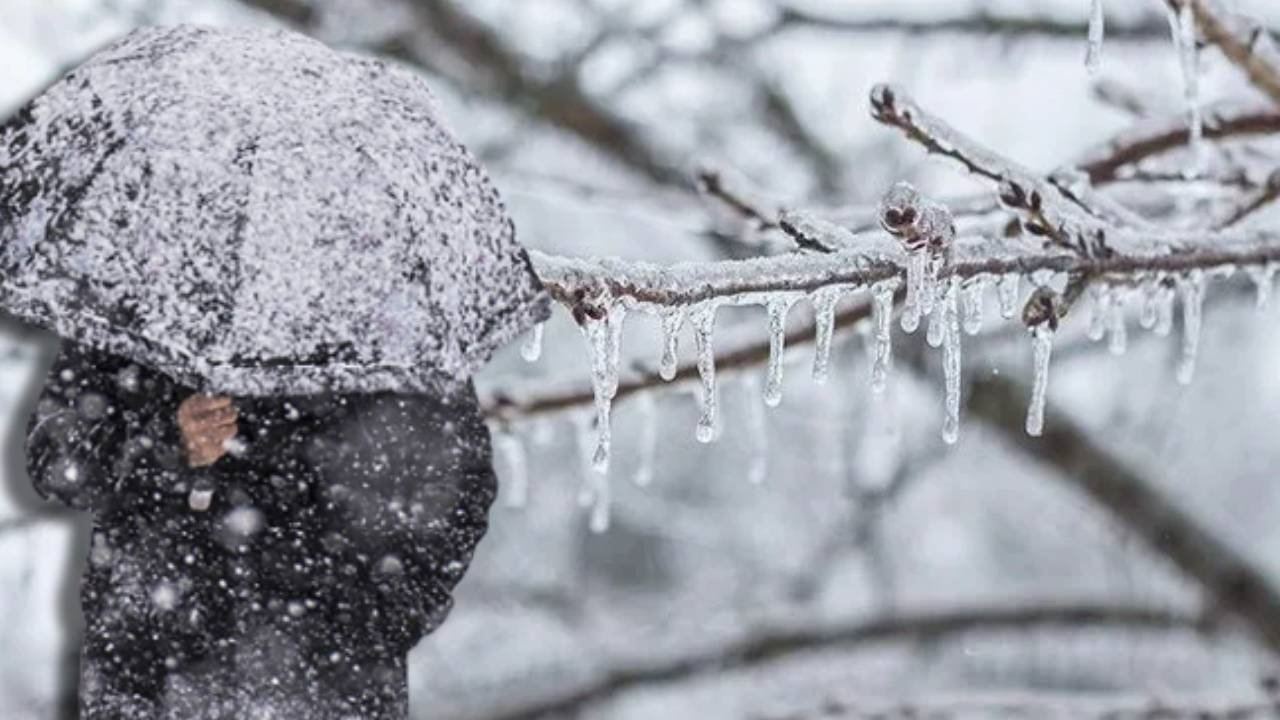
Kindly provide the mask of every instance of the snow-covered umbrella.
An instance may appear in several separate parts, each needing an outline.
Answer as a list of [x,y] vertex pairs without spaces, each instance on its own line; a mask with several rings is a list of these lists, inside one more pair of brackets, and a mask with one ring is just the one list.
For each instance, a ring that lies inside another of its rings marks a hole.
[[182,27],[140,29],[101,52],[21,110],[0,132],[0,303],[7,311],[70,339],[150,365],[183,382],[216,393],[252,395],[425,390],[470,376],[497,348],[547,315],[549,305],[493,184],[476,160],[443,126],[435,100],[420,77],[377,60],[338,53],[313,40],[284,31]]

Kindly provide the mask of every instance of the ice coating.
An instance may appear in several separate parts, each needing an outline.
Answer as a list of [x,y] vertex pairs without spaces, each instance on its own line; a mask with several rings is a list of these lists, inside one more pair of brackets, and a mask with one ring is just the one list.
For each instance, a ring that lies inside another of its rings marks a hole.
[[601,320],[589,320],[581,326],[589,351],[597,441],[591,464],[599,474],[607,473],[611,455],[611,408],[618,381],[617,327],[622,323],[620,313],[610,312]]
[[549,305],[495,188],[474,158],[443,126],[434,98],[419,77],[376,60],[340,54],[315,41],[286,31],[177,27],[140,29],[99,53],[16,114],[0,133],[0,259],[6,270],[0,300],[12,313],[71,339],[150,365],[200,389],[234,395],[427,390],[471,376],[495,350],[546,317]]
[[1043,433],[1045,409],[1047,397],[1048,378],[1054,333],[1054,331],[1048,322],[1039,324],[1032,328],[1033,362],[1033,382],[1032,395],[1029,405],[1025,428],[1028,435],[1038,438]]
[[1091,300],[1089,321],[1087,336],[1090,340],[1098,341],[1105,337],[1112,298],[1111,288],[1103,283],[1097,282],[1090,285],[1088,291]]

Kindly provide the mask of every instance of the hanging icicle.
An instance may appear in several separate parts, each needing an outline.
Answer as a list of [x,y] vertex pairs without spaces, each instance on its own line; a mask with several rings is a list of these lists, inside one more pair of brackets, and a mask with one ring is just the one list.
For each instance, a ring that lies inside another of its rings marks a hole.
[[997,281],[997,293],[1001,316],[1006,320],[1014,318],[1018,312],[1019,289],[1021,277],[1018,273],[1008,273],[999,277]]
[[840,290],[830,287],[824,287],[812,293],[810,299],[814,312],[815,334],[815,351],[812,370],[812,378],[819,384],[825,384],[829,376],[830,353],[834,327],[835,309],[840,296]]
[[635,393],[635,406],[637,410],[639,427],[638,459],[633,481],[639,487],[647,487],[652,483],[656,458],[657,430],[657,413],[655,391]]
[[528,333],[526,338],[520,349],[522,358],[527,362],[533,363],[538,361],[541,357],[545,327],[545,323],[537,323]]
[[875,349],[870,381],[871,390],[875,393],[883,393],[887,385],[887,380],[892,364],[892,317],[894,296],[900,281],[895,278],[878,282],[872,286],[874,335]]
[[1090,75],[1096,76],[1100,70],[1102,49],[1105,36],[1105,11],[1103,0],[1091,0],[1088,30],[1088,44],[1085,64]]
[[587,340],[591,358],[591,374],[596,422],[597,441],[592,463],[596,471],[603,474],[608,472],[611,449],[611,405],[618,386],[619,340],[625,312],[620,304],[611,305],[603,320],[588,319],[581,327]]
[[506,428],[495,433],[494,445],[502,472],[502,487],[505,492],[505,506],[511,508],[524,508],[528,503],[528,476],[526,447],[520,437]]
[[[927,343],[932,347],[937,348],[943,345],[947,320],[943,311],[931,313],[926,336]],[[945,306],[945,295],[943,302]]]
[[1110,295],[1108,315],[1109,350],[1112,355],[1123,355],[1127,349],[1127,332],[1125,312],[1125,298],[1118,289],[1113,289]]
[[782,397],[783,378],[785,366],[785,342],[786,318],[795,298],[789,295],[782,295],[769,300],[766,305],[770,351],[767,369],[767,376],[764,391],[764,403],[770,407],[775,407],[780,404]]
[[1111,298],[1111,291],[1108,285],[1101,282],[1096,282],[1089,285],[1088,292],[1091,300],[1089,321],[1087,336],[1090,340],[1097,341],[1101,340],[1106,334]]
[[1183,312],[1182,354],[1177,373],[1177,381],[1183,385],[1189,385],[1193,379],[1196,366],[1201,331],[1204,288],[1204,276],[1202,270],[1196,269],[1179,278],[1178,290],[1181,297]]
[[1273,291],[1274,277],[1277,267],[1272,262],[1261,265],[1254,265],[1246,266],[1245,269],[1254,284],[1256,293],[1255,300],[1256,308],[1261,311],[1268,308]]
[[678,346],[679,334],[685,320],[685,310],[680,308],[663,311],[661,318],[661,325],[663,337],[663,346],[659,369],[660,377],[667,382],[675,378],[678,366]]
[[1160,285],[1160,277],[1144,277],[1141,287],[1142,302],[1139,322],[1142,329],[1151,330],[1157,325],[1159,311]]
[[1166,337],[1171,333],[1174,320],[1174,304],[1176,296],[1174,288],[1164,281],[1159,284],[1156,305],[1157,318],[1154,331],[1157,336]]
[[906,294],[901,315],[901,328],[908,333],[914,333],[918,327],[922,316],[922,299],[925,274],[928,262],[927,251],[923,249],[909,251],[907,273],[907,283]]
[[718,423],[718,395],[715,373],[714,338],[714,330],[717,307],[713,304],[706,304],[695,309],[690,318],[694,329],[697,354],[697,364],[702,386],[701,403],[701,415],[697,425],[695,436],[700,443],[710,443],[716,438]]
[[934,315],[942,315],[944,319],[944,364],[946,413],[942,433],[943,440],[948,444],[955,444],[959,436],[961,388],[961,322],[958,308],[961,285],[959,278],[953,275],[948,281],[942,308]]
[[1042,435],[1047,398],[1048,378],[1054,333],[1050,322],[1043,322],[1032,328],[1034,380],[1033,381],[1032,396],[1029,405],[1025,428],[1028,435],[1038,437]]
[[1187,107],[1189,128],[1189,146],[1192,156],[1192,165],[1186,174],[1192,178],[1200,173],[1204,159],[1203,146],[1203,116],[1200,99],[1199,76],[1199,53],[1196,34],[1196,23],[1191,0],[1178,0],[1169,5],[1169,21],[1174,44],[1177,52],[1184,82],[1184,96]]
[[985,277],[980,275],[972,278],[962,287],[963,325],[965,333],[972,336],[980,333],[982,329],[984,320],[984,298],[986,286]]

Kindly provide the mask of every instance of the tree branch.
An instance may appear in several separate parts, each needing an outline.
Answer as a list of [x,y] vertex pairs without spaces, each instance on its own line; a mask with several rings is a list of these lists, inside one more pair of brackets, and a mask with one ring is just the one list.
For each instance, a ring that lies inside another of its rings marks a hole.
[[970,414],[1002,432],[1013,447],[1022,449],[1033,458],[1056,469],[1072,486],[1084,491],[1158,553],[1166,557],[1203,587],[1214,608],[1240,618],[1257,636],[1259,642],[1273,652],[1280,652],[1280,595],[1262,570],[1252,564],[1204,525],[1169,499],[1113,450],[1093,440],[1087,431],[1061,412],[1049,410],[1043,437],[1030,439],[1024,432],[1027,389],[1008,377],[983,374],[972,379],[968,405]]
[[581,685],[490,716],[486,720],[528,720],[550,716],[570,716],[583,708],[635,688],[668,682],[685,681],[709,674],[721,674],[780,660],[801,653],[855,646],[876,641],[928,641],[977,630],[1001,631],[1056,627],[1105,627],[1179,631],[1191,630],[1204,635],[1214,630],[1213,623],[1205,617],[1136,606],[1093,604],[1049,606],[979,608],[895,616],[837,624],[768,629],[725,645],[646,662],[629,662],[607,670]]
[[1228,11],[1218,0],[1167,0],[1174,4],[1189,3],[1201,33],[1208,41],[1218,46],[1225,56],[1244,71],[1252,83],[1275,103],[1280,105],[1280,56],[1267,29],[1254,21]]

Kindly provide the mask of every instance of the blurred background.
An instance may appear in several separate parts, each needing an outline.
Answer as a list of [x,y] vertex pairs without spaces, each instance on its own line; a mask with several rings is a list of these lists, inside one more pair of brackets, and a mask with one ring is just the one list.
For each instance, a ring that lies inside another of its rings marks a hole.
[[[869,393],[865,326],[837,335],[830,382],[820,388],[809,379],[810,348],[790,352],[783,404],[763,406],[761,366],[722,374],[723,437],[709,445],[695,442],[696,385],[659,386],[618,403],[614,415],[613,507],[607,532],[593,532],[578,497],[591,444],[589,404],[550,412],[493,414],[502,498],[449,621],[414,651],[411,682],[414,718],[819,718],[916,709],[965,718],[1153,711],[1164,706],[1261,713],[1270,708],[1278,606],[1237,607],[1223,587],[1243,578],[1280,598],[1280,442],[1280,309],[1257,310],[1247,277],[1210,282],[1198,372],[1188,388],[1174,382],[1179,341],[1134,330],[1123,356],[1086,338],[1087,313],[1073,313],[1054,351],[1047,439],[1031,439],[1020,431],[1031,374],[1031,347],[1020,325],[999,318],[991,290],[983,334],[965,340],[965,397],[985,407],[966,415],[957,446],[939,439],[943,408],[939,354],[895,332],[899,361],[884,397]],[[892,81],[967,134],[1036,170],[1051,171],[1134,124],[1182,112],[1184,83],[1162,0],[1107,0],[1108,35],[1098,76],[1084,69],[1089,4],[1083,0],[0,0],[0,118],[9,114],[104,44],[143,24],[261,24],[305,32],[333,45],[414,66],[438,94],[453,129],[490,165],[527,245],[551,253],[671,263],[785,252],[787,243],[697,194],[693,172],[710,164],[788,205],[838,212],[873,204],[896,179],[946,199],[991,191],[870,120],[867,97],[873,83]],[[61,720],[73,685],[80,623],[73,606],[86,520],[36,504],[20,467],[22,432],[49,339],[10,326],[0,338],[0,409],[7,474],[0,483],[0,719]],[[534,364],[510,347],[479,378],[485,398],[529,398],[589,386],[585,342],[567,314],[558,309]],[[1114,189],[1174,224],[1222,204],[1223,182],[1181,182],[1185,152],[1155,157],[1142,172],[1174,179]],[[1199,64],[1203,101],[1261,99],[1232,64],[1207,48]],[[634,318],[623,333],[623,364],[656,361],[662,344],[656,319]],[[727,347],[763,341],[764,311],[747,308],[723,313],[717,341]],[[1275,167],[1274,141],[1257,137],[1212,151],[1263,177]],[[1280,9],[1272,0],[1236,0],[1230,5],[1277,27]],[[682,362],[692,360],[692,339],[682,337]],[[791,318],[801,328],[811,315],[800,306]]]

